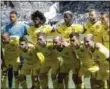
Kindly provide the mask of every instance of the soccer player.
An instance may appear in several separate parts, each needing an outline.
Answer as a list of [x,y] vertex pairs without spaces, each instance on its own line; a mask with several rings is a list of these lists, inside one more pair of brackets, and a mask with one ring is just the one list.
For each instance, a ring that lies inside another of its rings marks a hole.
[[1,80],[2,84],[2,88],[6,88],[6,83],[7,71],[11,68],[13,68],[15,80],[15,87],[16,89],[19,88],[19,82],[18,78],[19,74],[18,71],[20,63],[19,54],[19,46],[18,48],[19,42],[19,37],[15,36],[8,36],[10,35],[6,32],[2,34],[2,45],[3,49],[2,47],[3,51],[3,56],[6,68],[5,67],[2,71],[2,82]]
[[104,89],[104,81],[109,79],[109,71],[110,73],[109,68],[109,62],[107,60],[109,57],[109,51],[105,46],[100,43],[98,43],[94,42],[93,37],[95,37],[91,34],[89,34],[84,37],[85,46],[89,48],[89,49],[92,53],[93,58],[99,67],[99,70],[95,72],[97,73],[92,77],[95,78],[91,81],[93,81],[93,87],[92,85],[93,89]]
[[[103,39],[102,37],[103,44],[107,49],[108,47],[108,51],[110,49],[109,44],[110,46],[110,19],[109,21],[110,17],[110,14],[108,13],[101,13],[101,17],[100,18],[103,25],[103,29],[102,27],[103,31]],[[109,77],[108,84],[108,88],[110,88],[110,79]],[[109,60],[110,60],[110,59],[109,58]]]
[[69,39],[69,34],[73,31],[80,33],[83,32],[83,27],[79,24],[74,24],[73,21],[73,13],[70,11],[65,11],[64,14],[64,22],[57,27],[56,29],[58,33],[62,35],[65,39]]
[[85,47],[84,43],[79,40],[80,38],[79,39],[79,34],[74,32],[73,31],[70,35],[70,41],[73,46],[73,50],[75,50],[77,57],[80,61],[81,65],[80,63],[79,76],[83,76],[87,77],[99,70],[99,68],[95,62],[92,58],[92,54],[87,47]]
[[56,37],[55,37],[53,41],[54,45],[54,46],[59,53],[59,56],[62,60],[62,64],[60,68],[60,70],[58,76],[58,82],[59,86],[58,84],[58,89],[67,89],[70,87],[68,86],[69,74],[69,73],[71,69],[73,73],[72,78],[75,84],[76,88],[77,89],[82,89],[82,78],[80,77],[78,77],[78,75],[80,64],[79,60],[78,60],[74,51],[75,50],[72,50],[73,47],[68,43],[65,41],[64,40],[62,36],[58,36]]
[[103,41],[104,46],[106,46],[109,50],[110,39],[109,41],[110,29],[110,19],[109,21],[110,17],[109,15],[110,15],[109,13],[101,13],[101,17],[100,17],[103,27],[103,39],[102,37]]
[[58,73],[60,65],[60,61],[58,59],[58,55],[57,57],[58,54],[56,50],[55,50],[51,41],[50,43],[46,37],[46,34],[42,32],[39,32],[37,35],[37,39],[36,43],[38,43],[36,45],[40,51],[43,55],[44,57],[44,61],[41,66],[40,71],[40,76],[39,74],[40,79],[40,83],[42,88],[44,89],[48,89],[48,81],[47,77],[48,79],[47,74],[48,73],[50,69],[52,69],[51,74],[52,79],[53,83],[53,87],[56,89],[57,89],[57,78],[56,77],[58,76],[56,76]]
[[27,34],[27,30],[29,26],[27,24],[21,23],[18,21],[17,22],[17,17],[18,15],[16,11],[11,11],[9,15],[10,23],[4,26],[3,28],[3,32],[8,32],[10,36],[15,35],[21,37]]
[[21,36],[19,45],[20,47],[20,55],[21,53],[24,58],[24,63],[22,69],[21,67],[20,76],[20,82],[22,86],[23,89],[26,89],[27,87],[25,76],[28,75],[32,75],[32,88],[40,89],[40,85],[38,77],[40,71],[40,67],[41,63],[37,55],[37,51],[38,51],[35,47],[34,45],[27,41],[27,38],[23,37],[22,38]]
[[84,33],[86,34],[90,33],[94,35],[94,40],[95,42],[99,42],[102,43],[102,33],[103,35],[102,30],[102,26],[100,21],[98,21],[98,14],[96,10],[93,9],[89,10],[88,15],[89,15],[88,19],[90,20],[84,23]]
[[[10,23],[4,26],[3,27],[3,32],[8,32],[10,36],[17,36],[21,37],[27,34],[27,30],[29,26],[27,24],[19,22],[17,19],[18,13],[15,11],[11,11],[9,15]],[[12,85],[12,81],[13,75],[12,71],[14,70],[10,69],[9,68],[8,75],[8,79],[9,77],[8,83],[9,81],[9,86],[11,89]],[[22,56],[20,56],[21,64],[23,64],[23,60]]]
[[37,39],[36,34],[39,32],[43,32],[47,35],[52,35],[51,31],[52,33],[52,29],[49,25],[45,25],[46,19],[43,13],[37,10],[38,11],[36,11],[32,13],[31,18],[34,24],[31,26],[29,28],[27,32],[30,38],[30,40],[34,45],[36,42],[36,37]]

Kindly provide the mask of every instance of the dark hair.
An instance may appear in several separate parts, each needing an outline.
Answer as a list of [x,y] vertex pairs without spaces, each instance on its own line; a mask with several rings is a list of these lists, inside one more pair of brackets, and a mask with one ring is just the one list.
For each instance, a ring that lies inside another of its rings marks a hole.
[[75,32],[71,32],[73,33],[70,33],[69,38],[72,38],[74,36],[79,37],[79,33]]
[[19,42],[23,41],[27,41],[27,38],[23,36],[24,37],[20,37]]
[[46,21],[46,19],[44,15],[41,11],[37,10],[38,11],[33,12],[31,16],[32,21],[33,20],[37,17],[39,17],[42,22],[43,25]]
[[17,16],[17,12],[15,11],[11,11],[10,14],[16,14]]
[[110,18],[110,16],[109,12],[101,12],[100,15],[104,15],[108,18]]

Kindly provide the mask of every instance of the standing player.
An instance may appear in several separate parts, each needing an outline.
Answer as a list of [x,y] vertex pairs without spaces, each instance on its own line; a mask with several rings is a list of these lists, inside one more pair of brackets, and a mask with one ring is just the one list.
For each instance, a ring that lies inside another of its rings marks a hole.
[[[103,44],[107,49],[108,47],[108,51],[110,49],[109,44],[110,46],[110,19],[109,21],[110,17],[110,14],[108,13],[101,13],[101,18],[100,16],[101,20],[101,21],[103,25],[103,39],[102,37]],[[108,80],[108,88],[110,88],[110,80]],[[110,79],[110,78],[109,77],[109,79]]]
[[2,45],[3,49],[2,47],[3,51],[3,56],[6,67],[5,70],[3,68],[2,73],[2,82],[1,80],[2,84],[2,88],[6,88],[6,81],[7,73],[8,69],[13,68],[15,79],[15,87],[16,89],[19,88],[19,82],[18,78],[19,74],[18,71],[20,63],[19,54],[19,46],[18,48],[19,42],[19,37],[15,36],[8,36],[10,35],[6,32],[2,34],[2,41],[3,47]]
[[99,67],[97,66],[95,62],[92,58],[92,54],[87,47],[86,48],[82,42],[80,42],[79,38],[79,34],[74,32],[73,31],[70,35],[70,41],[73,46],[74,49],[72,50],[75,50],[77,57],[80,61],[81,64],[79,72],[79,76],[86,76],[84,77],[89,76],[99,70]]
[[102,43],[102,26],[100,21],[98,21],[98,16],[97,11],[93,9],[94,10],[89,10],[89,21],[84,24],[84,33],[86,34],[90,33],[94,35],[94,40],[95,42],[99,42]]
[[107,60],[109,57],[109,50],[104,46],[100,43],[97,43],[92,40],[94,39],[92,34],[88,34],[88,35],[84,37],[85,46],[89,48],[89,49],[92,53],[92,55],[94,59],[94,60],[97,64],[99,67],[99,69],[96,73],[94,77],[93,75],[94,80],[93,78],[93,89],[104,89],[104,81],[109,79],[109,71],[110,73],[109,68],[109,62]]
[[103,41],[104,46],[106,46],[109,50],[110,39],[109,41],[110,29],[110,23],[109,18],[110,18],[109,14],[110,15],[109,13],[101,13],[101,17],[100,17],[103,27],[103,39],[102,37]]
[[37,39],[36,34],[39,32],[43,32],[47,35],[51,35],[52,28],[48,25],[45,25],[46,19],[43,13],[37,10],[37,12],[36,10],[33,14],[32,12],[31,18],[34,24],[35,25],[30,26],[27,32],[30,38],[30,40],[33,44],[37,44],[35,43],[36,41],[36,37]]
[[76,88],[77,89],[82,89],[82,81],[81,77],[78,77],[79,68],[80,64],[79,60],[76,58],[76,54],[75,54],[74,50],[72,50],[73,47],[65,41],[63,39],[61,36],[56,36],[58,37],[55,37],[53,41],[54,45],[54,46],[58,52],[59,53],[59,57],[63,59],[62,64],[60,68],[60,71],[58,77],[58,82],[59,86],[58,84],[59,89],[64,89],[64,85],[66,89],[70,88],[68,87],[69,75],[70,70],[72,70],[73,73],[72,78],[75,84]]
[[[27,34],[28,25],[20,22],[18,20],[17,22],[17,17],[18,15],[16,11],[11,11],[9,15],[10,23],[4,26],[3,29],[4,32],[8,32],[10,36],[17,36],[21,37]],[[9,69],[8,73],[8,77],[9,87],[11,88],[12,87],[12,83],[13,81],[12,80],[13,76],[13,72],[12,71],[14,70],[10,69]],[[20,57],[21,63],[22,64],[23,64],[23,60],[22,56]]]
[[64,14],[64,23],[60,24],[57,28],[58,33],[62,35],[65,39],[68,39],[69,38],[69,34],[73,31],[80,33],[83,32],[83,27],[81,25],[77,24],[73,24],[73,13],[70,11],[65,11]]
[[32,75],[32,88],[40,89],[40,85],[38,77],[40,70],[40,66],[41,64],[39,58],[38,60],[37,51],[38,51],[35,47],[34,45],[27,41],[27,39],[23,37],[20,38],[20,44],[19,42],[20,48],[20,55],[21,53],[24,58],[24,63],[22,69],[21,67],[20,76],[20,82],[23,88],[24,89],[28,88],[27,87],[25,76],[28,75]]
[[57,79],[56,79],[60,65],[60,63],[58,59],[58,55],[56,50],[54,48],[52,43],[51,42],[49,43],[46,37],[46,34],[41,32],[40,31],[37,35],[37,43],[36,41],[37,44],[36,45],[42,54],[43,54],[44,58],[44,63],[42,63],[40,70],[40,83],[42,88],[44,89],[48,89],[48,81],[47,77],[48,79],[47,74],[48,73],[50,69],[52,69],[51,74],[52,79],[53,83],[53,85],[54,89],[57,89]]

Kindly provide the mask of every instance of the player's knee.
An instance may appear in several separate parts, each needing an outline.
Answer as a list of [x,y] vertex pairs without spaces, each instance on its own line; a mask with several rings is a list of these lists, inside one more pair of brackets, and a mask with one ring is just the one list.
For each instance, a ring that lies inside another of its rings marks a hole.
[[39,80],[38,76],[33,76],[33,82],[38,82]]
[[67,74],[68,73],[59,73],[58,76],[58,81],[59,83],[63,83],[63,80]]
[[41,73],[39,76],[40,80],[41,80],[47,77],[47,74],[45,73]]
[[22,82],[26,80],[26,76],[24,75],[20,75],[19,80],[21,82]]
[[78,77],[78,74],[74,74],[73,73],[72,78],[75,84],[81,84],[82,83],[82,79],[79,75]]
[[52,74],[51,77],[52,75],[52,80],[56,80],[56,74]]

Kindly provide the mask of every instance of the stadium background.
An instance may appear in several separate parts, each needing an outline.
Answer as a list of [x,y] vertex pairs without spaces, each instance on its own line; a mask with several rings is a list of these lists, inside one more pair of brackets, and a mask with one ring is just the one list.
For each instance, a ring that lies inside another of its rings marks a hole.
[[[100,12],[103,12],[110,11],[110,5],[109,1],[59,1],[61,2],[57,1],[40,2],[30,1],[2,1],[1,4],[1,20],[0,18],[1,24],[1,31],[3,26],[4,25],[9,23],[8,15],[9,16],[10,11],[15,10],[18,12],[18,21],[26,23],[30,25],[32,24],[32,22],[30,18],[31,13],[35,11],[35,10],[39,10],[43,12],[45,15],[47,19],[46,24],[48,24],[53,25],[62,21],[63,21],[63,12],[67,10],[71,10],[73,13],[73,21],[74,23],[78,23],[83,25],[83,24],[87,19],[87,11],[90,9],[95,9]],[[84,81],[86,85],[87,88],[90,88],[89,79],[90,78],[86,78]],[[27,81],[29,89],[31,86],[31,81],[30,76],[27,76]],[[70,88],[74,88],[74,85],[71,79],[69,80],[70,84]],[[50,77],[49,78],[49,85],[51,89],[53,87],[52,84]],[[71,76],[71,71],[70,73],[70,78]],[[49,74],[50,76],[50,71]]]

